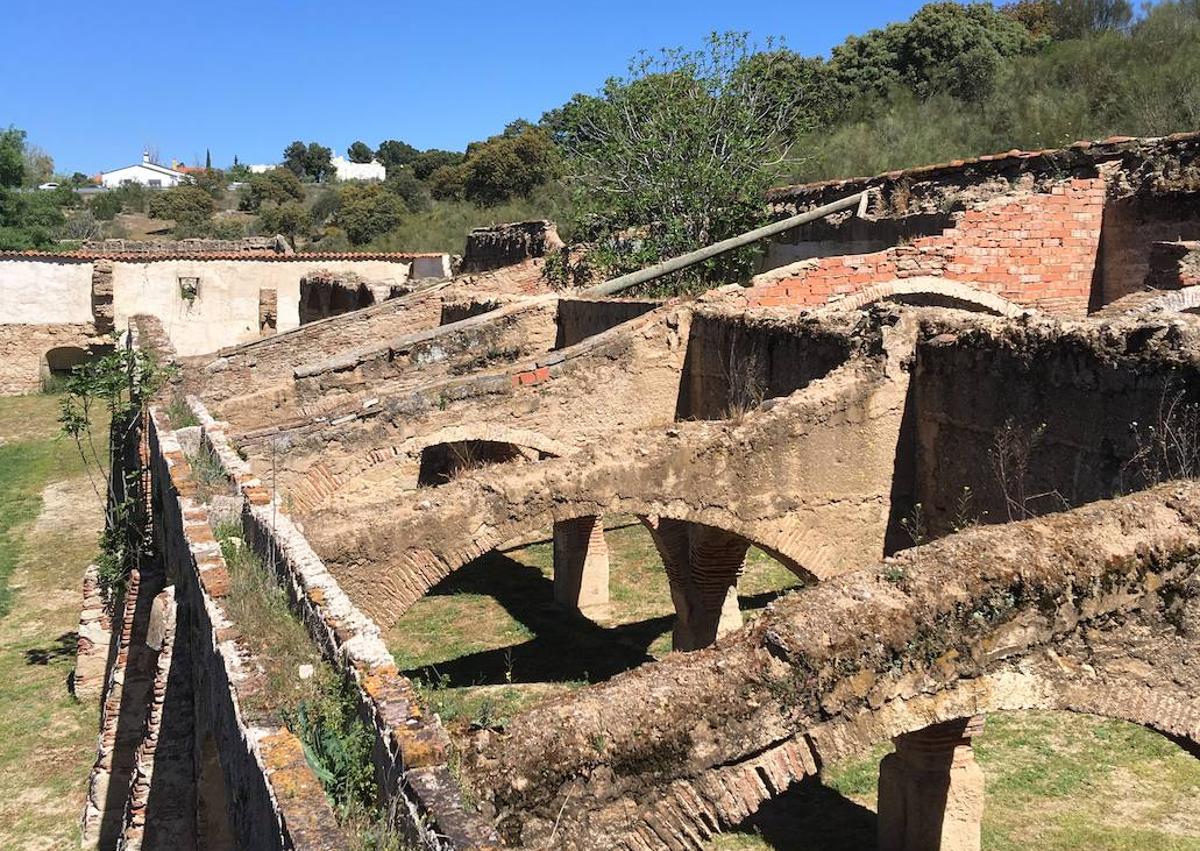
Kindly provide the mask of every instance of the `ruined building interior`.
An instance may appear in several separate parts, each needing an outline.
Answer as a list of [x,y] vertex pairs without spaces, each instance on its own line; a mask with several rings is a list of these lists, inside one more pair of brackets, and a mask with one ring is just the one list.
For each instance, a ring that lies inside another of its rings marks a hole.
[[[278,584],[319,663],[346,681],[369,735],[373,782],[411,848],[702,849],[835,760],[894,743],[878,767],[880,849],[978,849],[987,791],[972,745],[988,736],[987,714],[1026,708],[1078,712],[1133,721],[1200,753],[1200,486],[1200,134],[1156,139],[1113,139],[774,191],[769,199],[781,218],[856,194],[858,206],[783,233],[764,249],[762,274],[685,301],[549,289],[540,267],[562,245],[546,223],[480,231],[460,273],[381,288],[364,276],[311,272],[294,321],[210,353],[182,352],[163,316],[131,315],[129,343],[179,367],[175,381],[156,395],[124,458],[146,469],[141,491],[157,556],[138,566],[112,609],[100,603],[94,572],[86,580],[76,685],[104,706],[83,828],[95,848],[363,848],[327,797],[295,729],[272,705],[271,658],[239,600],[237,555],[252,554]],[[397,652],[420,629],[479,630],[458,591],[491,589],[511,612],[547,623],[546,634],[440,658]],[[518,698],[503,717],[452,720],[424,685],[433,675],[458,691],[504,687]],[[629,584],[614,543],[637,538],[664,568]],[[545,553],[544,570],[512,561],[519,546]],[[653,587],[666,608],[637,609]],[[429,627],[434,611],[455,611],[455,622]]]

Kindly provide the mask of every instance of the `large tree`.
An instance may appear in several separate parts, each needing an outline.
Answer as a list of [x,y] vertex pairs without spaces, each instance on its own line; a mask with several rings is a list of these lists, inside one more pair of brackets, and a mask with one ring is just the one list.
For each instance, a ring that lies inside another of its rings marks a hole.
[[[606,266],[597,273],[609,275],[711,244],[762,223],[767,215],[762,194],[776,180],[789,157],[789,143],[801,106],[797,100],[779,96],[775,63],[792,60],[779,51],[770,51],[748,72],[751,49],[744,34],[711,35],[702,51],[666,50],[655,56],[643,54],[632,62],[628,76],[609,80],[598,96],[577,96],[551,119],[556,137],[567,153],[567,178],[573,189],[583,238],[597,245],[592,255]],[[673,283],[675,287],[696,285],[748,271],[750,256],[743,251]]]
[[365,143],[361,141],[355,141],[347,148],[347,157],[351,162],[362,164],[370,163],[374,158],[374,153],[370,147]]

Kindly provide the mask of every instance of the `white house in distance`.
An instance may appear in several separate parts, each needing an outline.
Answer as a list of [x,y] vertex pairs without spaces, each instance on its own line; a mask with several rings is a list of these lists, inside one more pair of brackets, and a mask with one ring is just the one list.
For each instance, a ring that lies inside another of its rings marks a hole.
[[374,160],[368,163],[354,163],[341,156],[332,157],[332,162],[338,180],[376,180],[383,181],[386,177],[386,169],[384,165]]
[[101,185],[107,188],[117,188],[123,185],[136,183],[152,188],[168,188],[178,185],[186,179],[186,174],[150,161],[149,153],[144,152],[140,163],[100,173]]

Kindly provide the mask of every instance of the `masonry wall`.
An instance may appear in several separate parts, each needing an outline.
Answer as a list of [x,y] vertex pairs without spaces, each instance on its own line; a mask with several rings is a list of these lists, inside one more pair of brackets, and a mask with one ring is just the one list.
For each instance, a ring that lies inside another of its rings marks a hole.
[[[914,389],[918,441],[916,498],[932,531],[946,531],[962,519],[996,523],[1010,519],[1005,493],[1034,513],[1056,511],[1141,488],[1145,484],[1138,465],[1129,463],[1138,449],[1134,423],[1147,444],[1149,427],[1161,428],[1160,408],[1182,390],[1194,395],[1200,373],[1198,365],[1167,345],[1187,330],[1184,319],[1149,333],[1135,326],[1082,326],[1064,331],[1047,323],[1005,328],[989,323],[971,331],[931,324],[918,348]],[[1011,474],[1002,478],[996,463],[1003,445],[1018,450],[1005,464]],[[963,517],[957,518],[963,487],[969,487],[973,495]],[[1022,477],[1018,471],[1020,455],[1025,454],[1027,473]],[[1174,426],[1186,430],[1192,427],[1180,419]],[[1029,445],[1028,453],[1020,453],[1019,444]]]
[[1093,304],[1093,308],[1111,303],[1122,297],[1142,290],[1147,286],[1160,286],[1162,281],[1147,280],[1152,271],[1151,258],[1154,241],[1200,240],[1200,193],[1173,193],[1153,196],[1137,196],[1109,201],[1104,208],[1103,221],[1104,227],[1100,245],[1097,292]]
[[788,395],[826,374],[849,359],[855,344],[849,335],[849,327],[841,334],[828,325],[811,324],[809,333],[793,324],[751,319],[745,316],[700,313],[693,319],[679,389],[675,419],[725,419],[768,399]]
[[558,300],[556,348],[565,348],[646,313],[663,303],[657,300],[641,299],[624,300],[571,298]]
[[[350,273],[375,282],[401,284],[408,280],[409,263],[373,260],[353,261],[261,260],[183,260],[113,263],[114,301],[117,327],[123,327],[130,316],[143,313],[158,316],[180,356],[213,352],[221,348],[260,338],[260,291],[273,290],[277,293],[278,332],[299,327],[300,279],[322,270],[334,276]],[[185,298],[180,278],[196,278],[197,291],[194,299]]]
[[37,392],[44,376],[45,356],[48,351],[61,347],[76,347],[85,350],[95,338],[94,327],[90,324],[69,324],[56,323],[34,325],[12,324],[0,324],[0,395],[10,395]]
[[768,243],[762,265],[763,270],[770,270],[806,259],[883,251],[902,242],[925,236],[935,236],[953,225],[951,214],[920,213],[895,218],[868,219],[844,214],[820,220],[788,231]]
[[1048,192],[1025,192],[997,198],[955,216],[955,225],[936,236],[927,236],[878,252],[805,261],[759,276],[747,294],[751,306],[815,307],[838,300],[871,286],[908,278],[929,277],[964,283],[1014,302],[1061,315],[1080,316],[1086,315],[1096,262],[1105,192],[1103,178],[1077,178],[1054,185]]

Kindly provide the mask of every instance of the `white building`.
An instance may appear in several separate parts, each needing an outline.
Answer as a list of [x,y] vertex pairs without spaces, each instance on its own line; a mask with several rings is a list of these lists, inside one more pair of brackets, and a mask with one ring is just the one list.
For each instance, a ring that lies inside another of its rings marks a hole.
[[368,163],[354,163],[341,156],[332,157],[332,164],[335,169],[337,180],[376,180],[383,181],[386,177],[386,169],[382,164],[374,160]]
[[184,173],[150,162],[149,153],[143,153],[142,162],[140,163],[101,173],[101,184],[107,188],[117,188],[123,185],[136,183],[153,188],[166,188],[175,186],[185,181],[186,177]]

